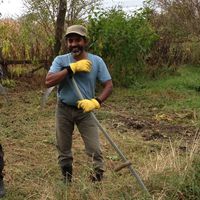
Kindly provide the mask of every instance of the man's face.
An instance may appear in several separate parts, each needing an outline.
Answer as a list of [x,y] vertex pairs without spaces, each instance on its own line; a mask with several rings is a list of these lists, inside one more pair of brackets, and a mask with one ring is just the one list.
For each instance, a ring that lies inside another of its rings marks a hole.
[[71,52],[73,56],[77,56],[81,55],[87,45],[87,41],[82,37],[76,34],[70,34],[67,38],[67,45],[70,52]]

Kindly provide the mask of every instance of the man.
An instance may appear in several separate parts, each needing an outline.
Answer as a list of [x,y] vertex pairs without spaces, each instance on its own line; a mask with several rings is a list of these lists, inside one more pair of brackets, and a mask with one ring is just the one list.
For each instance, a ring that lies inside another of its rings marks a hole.
[[0,198],[4,196],[5,194],[4,184],[3,179],[3,175],[4,161],[3,157],[4,155],[3,150],[1,144],[0,145]]
[[[91,177],[91,181],[102,181],[104,169],[103,166],[103,159],[100,147],[98,133],[98,128],[89,112],[93,110],[101,107],[102,102],[104,102],[111,93],[113,86],[110,74],[103,60],[98,56],[87,52],[86,49],[88,42],[87,29],[81,25],[74,25],[67,28],[67,31],[65,36],[65,40],[70,53],[56,57],[54,60],[46,77],[46,86],[50,87],[58,84],[58,100],[56,112],[56,134],[58,154],[58,158],[64,180],[71,182],[72,174],[72,168],[73,158],[71,149],[72,145],[72,134],[74,129],[74,125],[76,124],[84,142],[87,155],[93,159],[94,173]],[[73,76],[79,87],[84,99],[80,101],[73,87],[71,78]],[[95,90],[96,80],[98,80],[103,84],[103,89],[99,96],[95,99]]]

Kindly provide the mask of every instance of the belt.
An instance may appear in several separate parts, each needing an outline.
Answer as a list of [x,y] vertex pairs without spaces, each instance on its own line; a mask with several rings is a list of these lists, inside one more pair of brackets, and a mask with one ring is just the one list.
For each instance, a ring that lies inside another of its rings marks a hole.
[[67,107],[74,108],[78,109],[78,107],[74,105],[70,105],[66,103],[61,100],[58,101],[63,105]]

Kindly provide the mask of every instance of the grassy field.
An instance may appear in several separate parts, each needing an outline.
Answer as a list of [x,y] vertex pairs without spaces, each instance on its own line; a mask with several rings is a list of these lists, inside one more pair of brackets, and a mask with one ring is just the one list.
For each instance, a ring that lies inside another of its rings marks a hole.
[[9,104],[5,101],[4,97],[0,95],[0,141],[5,150],[5,183],[7,195],[2,199],[10,200],[117,200],[147,199],[172,200],[198,200],[200,195],[200,158],[199,154],[200,138],[199,128],[200,114],[200,69],[193,67],[181,67],[176,76],[165,77],[161,80],[146,81],[130,89],[115,88],[113,93],[100,110],[96,111],[96,116],[122,151],[131,162],[143,180],[152,197],[147,197],[141,189],[135,179],[130,174],[126,167],[116,174],[113,169],[122,162],[117,154],[101,133],[101,144],[104,156],[106,168],[105,178],[102,183],[94,184],[90,182],[88,177],[91,169],[90,161],[85,154],[83,143],[77,130],[74,133],[73,149],[74,157],[74,176],[73,183],[68,187],[61,182],[61,176],[57,161],[57,153],[55,145],[55,123],[54,118],[56,98],[55,90],[51,95],[46,106],[42,109],[40,104],[43,88],[37,85],[34,80],[16,82],[15,87],[9,90],[8,94]]

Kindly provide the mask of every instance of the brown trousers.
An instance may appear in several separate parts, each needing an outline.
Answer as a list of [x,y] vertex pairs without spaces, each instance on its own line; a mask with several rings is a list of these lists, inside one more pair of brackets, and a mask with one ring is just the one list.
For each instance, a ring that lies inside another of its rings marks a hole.
[[84,113],[82,110],[75,107],[66,105],[59,101],[58,100],[56,111],[56,134],[58,154],[58,158],[59,164],[61,167],[68,166],[72,166],[73,161],[72,148],[72,135],[74,130],[74,126],[76,125],[80,133],[85,145],[85,149],[88,156],[92,158],[93,163],[93,167],[96,169],[102,169],[103,171],[103,160],[102,153],[100,147],[99,141],[98,128],[90,113]]

